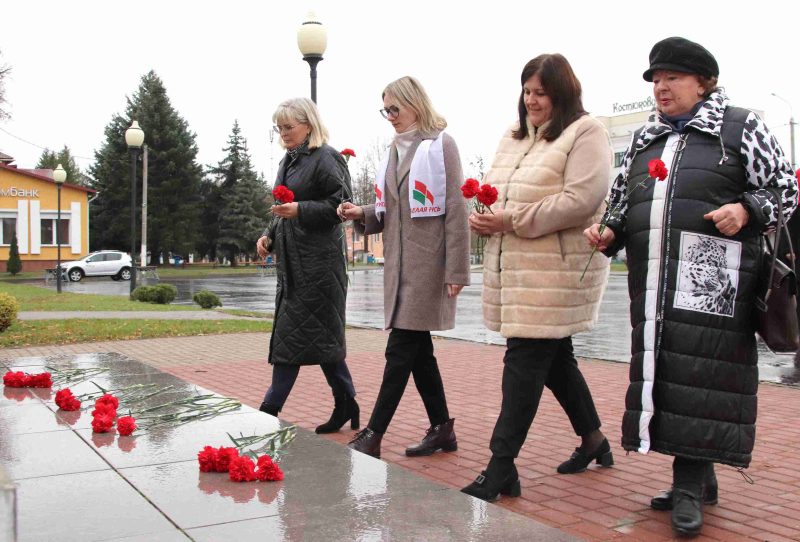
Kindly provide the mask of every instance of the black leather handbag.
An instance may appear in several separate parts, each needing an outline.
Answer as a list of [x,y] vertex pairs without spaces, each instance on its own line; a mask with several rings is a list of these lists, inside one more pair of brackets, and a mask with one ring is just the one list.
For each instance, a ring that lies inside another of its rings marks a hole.
[[[773,192],[778,198],[778,221],[775,237],[774,248],[768,237],[765,237],[765,251],[763,255],[756,301],[757,313],[757,333],[772,352],[779,354],[794,354],[800,347],[800,333],[797,316],[797,282],[794,266],[795,257],[789,232],[783,216],[783,206],[780,194]],[[778,254],[782,235],[786,235],[786,245],[791,256],[788,265],[779,258]]]

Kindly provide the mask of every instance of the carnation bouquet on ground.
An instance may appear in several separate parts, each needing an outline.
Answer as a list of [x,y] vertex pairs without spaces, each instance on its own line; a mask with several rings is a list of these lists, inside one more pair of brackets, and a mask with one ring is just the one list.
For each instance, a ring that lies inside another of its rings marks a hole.
[[[227,434],[235,446],[231,447],[220,447],[206,446],[197,454],[200,472],[209,472],[228,473],[230,480],[237,482],[266,481],[283,481],[284,475],[278,463],[281,456],[285,454],[285,449],[294,439],[296,435],[296,426],[292,425],[267,434],[235,437]],[[261,444],[258,448],[252,449],[256,444]]]

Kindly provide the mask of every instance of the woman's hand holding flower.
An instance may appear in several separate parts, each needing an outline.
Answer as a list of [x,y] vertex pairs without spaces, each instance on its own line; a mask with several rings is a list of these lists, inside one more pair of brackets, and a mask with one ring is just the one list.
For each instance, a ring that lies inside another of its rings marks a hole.
[[285,203],[273,206],[271,210],[274,216],[285,218],[294,218],[298,216],[298,202],[293,202],[291,203]]
[[340,218],[344,221],[353,220],[363,220],[365,215],[363,210],[361,207],[350,202],[342,202],[337,209],[337,213]]
[[494,214],[488,213],[472,213],[469,217],[469,226],[471,230],[480,235],[492,235],[492,234],[511,230],[511,228],[506,228],[504,221],[504,212],[502,209],[494,212]]
[[597,250],[604,251],[612,244],[615,238],[615,232],[609,228],[601,228],[601,224],[597,223],[584,230],[583,233],[588,242],[589,246]]

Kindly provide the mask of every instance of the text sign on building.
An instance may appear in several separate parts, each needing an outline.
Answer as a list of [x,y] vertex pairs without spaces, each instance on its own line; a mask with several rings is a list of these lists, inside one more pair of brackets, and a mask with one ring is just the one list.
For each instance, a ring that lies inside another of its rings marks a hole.
[[625,113],[653,109],[655,106],[654,98],[651,96],[644,100],[626,103],[613,103],[613,113]]
[[11,187],[6,189],[0,187],[0,197],[21,197],[39,198],[39,189],[22,189],[15,187]]

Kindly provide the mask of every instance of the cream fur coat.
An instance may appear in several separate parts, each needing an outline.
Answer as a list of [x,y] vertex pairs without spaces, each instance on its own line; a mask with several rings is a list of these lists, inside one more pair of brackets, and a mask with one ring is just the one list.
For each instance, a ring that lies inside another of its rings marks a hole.
[[567,127],[556,140],[549,142],[541,138],[544,126],[535,131],[530,125],[529,136],[523,140],[513,139],[510,128],[499,144],[491,169],[484,180],[497,188],[499,196],[492,210],[503,209],[507,232],[492,235],[486,246],[484,257],[483,312],[486,326],[510,338],[563,338],[588,329],[595,323],[609,272],[609,259],[597,252],[582,282],[580,278],[591,252],[581,232],[600,219],[605,208],[604,201],[610,186],[611,149],[607,132],[601,123],[586,114]]

